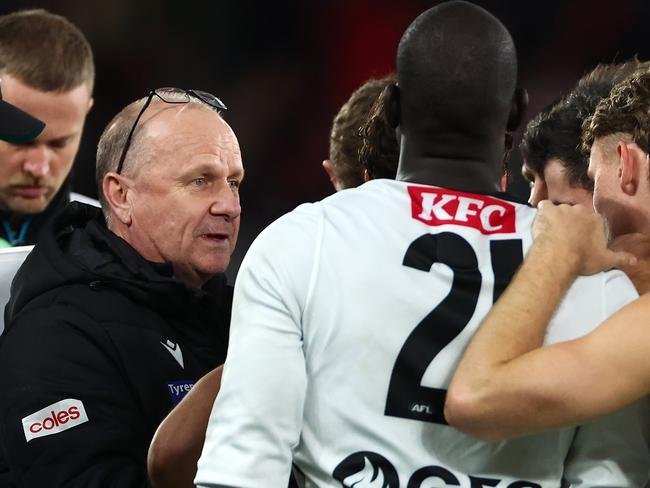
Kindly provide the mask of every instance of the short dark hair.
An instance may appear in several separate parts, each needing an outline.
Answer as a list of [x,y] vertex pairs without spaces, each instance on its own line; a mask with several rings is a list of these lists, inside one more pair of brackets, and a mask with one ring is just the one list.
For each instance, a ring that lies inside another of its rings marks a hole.
[[615,86],[608,97],[600,101],[593,115],[584,122],[583,148],[586,154],[596,139],[617,133],[629,134],[634,142],[645,152],[650,152],[650,145],[649,141],[650,133],[650,70],[646,69],[636,73]]
[[434,136],[441,146],[457,148],[459,140],[484,141],[493,142],[495,134],[505,130],[511,112],[517,77],[517,58],[514,43],[507,29],[499,20],[482,8],[465,1],[448,1],[429,9],[417,17],[406,30],[399,43],[397,54],[397,75],[400,94],[400,130],[405,134],[429,140]]
[[360,130],[362,143],[359,153],[359,160],[362,166],[368,173],[369,177],[373,179],[380,178],[395,179],[399,160],[399,143],[396,130],[388,121],[386,113],[387,86],[395,81],[393,77],[385,79],[389,81],[375,101],[365,122]]
[[601,100],[608,96],[613,86],[639,70],[647,67],[648,63],[640,61],[635,57],[625,62],[616,64],[601,64],[580,79],[574,89],[567,96],[548,106],[528,123],[520,147],[527,167],[543,177],[545,165],[552,159],[558,159],[566,172],[570,185],[579,186],[589,191],[593,191],[593,182],[587,174],[588,159],[581,147],[583,123],[594,111]]
[[360,129],[366,121],[374,103],[387,85],[394,81],[394,75],[381,79],[370,79],[357,89],[353,93],[334,118],[330,134],[329,156],[335,175],[345,188],[350,188],[358,186],[364,182],[363,173],[364,168],[359,160],[359,156],[363,141],[360,133]]
[[0,73],[10,74],[31,87],[44,91],[65,92],[86,83],[92,93],[95,71],[92,51],[88,42],[80,30],[64,17],[50,13],[42,9],[36,9],[11,13],[0,17]]

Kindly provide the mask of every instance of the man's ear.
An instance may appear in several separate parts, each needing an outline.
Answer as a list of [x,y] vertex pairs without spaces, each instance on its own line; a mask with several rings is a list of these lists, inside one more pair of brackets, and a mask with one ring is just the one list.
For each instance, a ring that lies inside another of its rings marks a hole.
[[384,88],[385,104],[384,110],[385,110],[386,119],[391,127],[396,128],[401,124],[400,115],[401,108],[400,91],[396,83],[392,83]]
[[340,190],[340,183],[334,171],[333,166],[330,160],[328,158],[321,163],[326,172],[336,192]]
[[86,114],[87,112],[88,114],[94,105],[94,99],[91,97],[89,100],[87,110]]
[[514,92],[509,115],[507,123],[506,130],[512,132],[516,131],[523,120],[527,110],[528,104],[528,92],[523,88],[517,87]]
[[640,176],[638,172],[641,168],[638,159],[638,154],[628,146],[628,144],[623,141],[617,142],[618,171],[619,183],[622,191],[628,195],[634,195],[637,190]]
[[508,175],[507,174],[503,174],[500,181],[500,187],[502,192],[506,192],[507,190],[508,179]]
[[127,178],[114,172],[109,172],[104,177],[102,187],[104,197],[110,207],[112,214],[124,225],[129,226],[132,221],[131,205],[129,192],[131,191]]

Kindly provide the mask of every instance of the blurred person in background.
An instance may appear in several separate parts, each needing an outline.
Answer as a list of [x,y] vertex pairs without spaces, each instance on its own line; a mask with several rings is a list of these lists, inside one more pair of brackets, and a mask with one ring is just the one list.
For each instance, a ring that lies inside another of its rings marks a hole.
[[[385,124],[380,125],[384,118],[377,117],[373,123],[371,134],[374,138],[373,142],[365,145],[369,148],[363,159],[368,160],[369,152],[374,148],[380,158],[389,158],[392,162],[392,167],[385,171],[378,168],[375,175],[369,173],[360,156],[364,141],[363,129],[374,109],[378,112],[382,110],[381,106],[375,107],[385,88],[395,80],[394,74],[381,79],[370,79],[353,92],[349,99],[343,105],[333,120],[329,142],[329,159],[324,160],[322,164],[330,180],[336,191],[344,189],[357,187],[369,179],[379,177],[394,179],[399,155],[398,145],[395,129]],[[377,161],[377,165],[385,165],[383,159]]]
[[[3,141],[14,144],[26,143],[31,141],[41,133],[45,126],[43,122],[33,117],[2,99],[1,86],[0,84],[0,141]],[[10,243],[0,237],[0,247],[10,247]]]
[[613,64],[601,64],[580,79],[575,87],[568,95],[548,106],[528,123],[520,147],[524,160],[521,173],[531,186],[529,202],[535,208],[541,200],[549,199],[555,203],[578,204],[591,208],[593,195],[593,180],[587,175],[588,156],[581,150],[582,124],[594,111],[599,101],[608,96],[613,86],[637,71],[647,68],[649,64],[634,58],[626,62]]
[[91,201],[85,197],[71,194],[68,177],[78,150],[86,115],[93,104],[92,95],[95,73],[91,47],[80,30],[63,17],[41,10],[27,10],[0,16],[0,74],[2,95],[5,100],[26,111],[46,123],[46,129],[33,141],[0,142],[0,236],[13,245],[34,244],[43,225],[48,221],[72,199]]
[[226,107],[217,98],[204,92],[166,89],[150,91],[149,97],[130,104],[112,120],[99,140],[96,177],[102,209],[75,201],[54,218],[17,274],[6,314],[6,329],[0,340],[0,445],[6,464],[0,471],[0,486],[43,487],[149,487],[145,461],[150,440],[163,417],[182,399],[198,379],[225,361],[232,294],[224,275],[238,236],[240,216],[239,190],[244,174],[237,138],[218,112]]

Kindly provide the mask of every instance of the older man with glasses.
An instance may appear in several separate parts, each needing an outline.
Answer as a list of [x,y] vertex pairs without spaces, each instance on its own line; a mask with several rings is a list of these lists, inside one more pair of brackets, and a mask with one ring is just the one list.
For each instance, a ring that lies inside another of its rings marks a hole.
[[158,424],[192,387],[195,381],[225,360],[232,293],[223,276],[238,236],[240,211],[239,189],[244,173],[237,138],[218,112],[226,106],[209,93],[191,90],[160,89],[126,107],[110,123],[100,139],[97,157],[97,178],[102,210],[75,202],[62,213],[18,273],[7,310],[7,326],[0,345],[0,440],[8,467],[0,481],[0,486],[88,487],[93,486],[147,487],[146,451]]

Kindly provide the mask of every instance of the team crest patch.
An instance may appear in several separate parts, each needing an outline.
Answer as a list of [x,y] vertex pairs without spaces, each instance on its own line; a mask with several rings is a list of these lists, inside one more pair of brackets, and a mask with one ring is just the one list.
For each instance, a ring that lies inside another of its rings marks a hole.
[[89,420],[83,404],[81,400],[73,399],[65,399],[44,408],[22,419],[22,424],[27,443],[33,439],[59,433],[84,423]]

